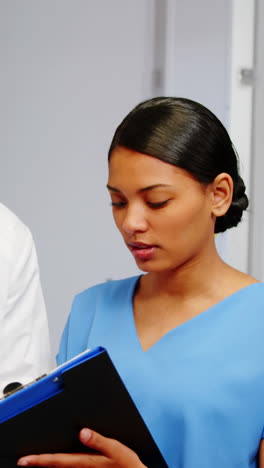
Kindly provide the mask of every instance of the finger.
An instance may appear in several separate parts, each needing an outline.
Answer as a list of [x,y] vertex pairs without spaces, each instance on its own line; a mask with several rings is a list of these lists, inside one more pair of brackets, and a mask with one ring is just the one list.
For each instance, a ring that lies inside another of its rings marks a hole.
[[116,440],[102,436],[102,435],[96,432],[86,428],[85,428],[80,431],[79,437],[81,442],[85,445],[99,452],[109,459],[115,460],[120,462],[120,465],[131,462],[131,463],[136,462],[138,463],[139,459],[135,452],[130,449]]
[[86,468],[94,466],[94,457],[91,457],[87,454],[62,454],[59,453],[55,454],[50,454],[32,455],[20,458],[17,464],[19,466],[28,466],[52,468]]

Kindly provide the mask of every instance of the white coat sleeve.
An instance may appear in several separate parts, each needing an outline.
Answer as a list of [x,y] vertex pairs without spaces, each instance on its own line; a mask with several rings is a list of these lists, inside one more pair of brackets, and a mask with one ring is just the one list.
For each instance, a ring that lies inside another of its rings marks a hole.
[[1,308],[1,334],[0,357],[0,394],[7,383],[18,382],[25,384],[45,373],[51,368],[51,361],[49,335],[47,316],[40,281],[38,263],[34,241],[28,228],[18,220],[11,231],[9,231],[8,245],[6,250],[5,265],[4,271],[7,277],[2,276],[3,283],[7,286],[2,289]]

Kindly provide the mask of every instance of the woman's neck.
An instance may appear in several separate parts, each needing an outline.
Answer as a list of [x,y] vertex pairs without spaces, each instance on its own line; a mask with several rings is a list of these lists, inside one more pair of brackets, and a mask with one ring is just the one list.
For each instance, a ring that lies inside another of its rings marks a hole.
[[254,281],[254,279],[247,275],[236,270],[228,265],[223,261],[215,250],[214,254],[200,256],[199,258],[195,258],[175,269],[161,272],[153,272],[149,273],[142,278],[142,287],[140,293],[147,296],[160,295],[177,297],[182,300],[199,296],[224,295],[228,295]]

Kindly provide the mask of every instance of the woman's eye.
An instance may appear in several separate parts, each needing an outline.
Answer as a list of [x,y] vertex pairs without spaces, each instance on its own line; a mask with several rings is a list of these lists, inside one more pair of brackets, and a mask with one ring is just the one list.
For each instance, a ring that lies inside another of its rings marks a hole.
[[111,201],[110,204],[111,206],[116,207],[122,207],[126,205],[126,202],[125,201],[115,202]]
[[169,199],[167,199],[167,200],[159,202],[148,202],[148,205],[152,208],[160,208],[164,206],[168,203]]

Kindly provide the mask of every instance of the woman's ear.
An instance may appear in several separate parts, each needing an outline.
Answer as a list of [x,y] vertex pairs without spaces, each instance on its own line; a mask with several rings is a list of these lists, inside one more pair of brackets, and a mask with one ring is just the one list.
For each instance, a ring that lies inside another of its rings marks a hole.
[[212,214],[217,217],[223,216],[227,211],[231,205],[233,193],[233,182],[232,178],[229,174],[225,173],[220,173],[215,179],[211,186],[212,202]]

